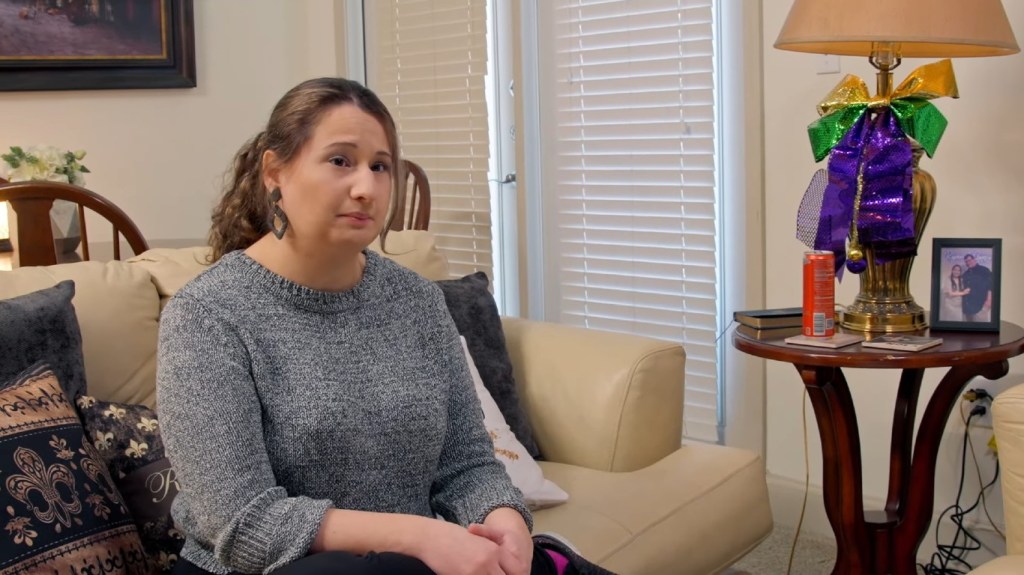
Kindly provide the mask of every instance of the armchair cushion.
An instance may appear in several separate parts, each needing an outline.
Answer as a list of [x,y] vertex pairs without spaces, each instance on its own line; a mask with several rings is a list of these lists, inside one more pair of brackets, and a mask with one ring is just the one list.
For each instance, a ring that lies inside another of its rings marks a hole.
[[763,464],[758,456],[748,451],[714,445],[695,444],[683,446],[654,464],[629,472],[606,472],[573,465],[544,461],[539,463],[545,475],[570,493],[570,500],[562,505],[534,512],[535,532],[553,532],[568,535],[582,555],[615,573],[642,574],[703,575],[720,572],[744,555],[771,531],[772,523]]
[[534,439],[529,420],[520,402],[513,373],[513,368],[507,347],[500,317],[493,296],[488,289],[489,281],[485,273],[477,272],[459,279],[436,282],[443,291],[447,306],[460,334],[465,337],[469,351],[485,386],[518,440],[523,444],[532,457],[538,457],[540,452]]
[[70,281],[63,281],[56,285],[0,301],[0,381],[8,381],[37,362],[44,361],[50,365],[70,398],[86,390],[86,377],[82,349],[82,337],[72,301],[75,294],[75,284]]

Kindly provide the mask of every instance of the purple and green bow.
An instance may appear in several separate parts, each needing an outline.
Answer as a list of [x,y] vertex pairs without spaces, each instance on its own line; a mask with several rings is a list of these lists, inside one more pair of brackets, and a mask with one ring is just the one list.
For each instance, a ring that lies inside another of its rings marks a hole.
[[831,251],[835,254],[837,273],[845,265],[857,274],[865,269],[867,263],[852,256],[847,264],[847,238],[872,249],[876,262],[881,263],[915,255],[917,247],[912,196],[913,160],[910,137],[932,157],[947,124],[945,117],[928,100],[945,96],[957,98],[958,94],[951,62],[947,59],[915,69],[889,96],[870,96],[865,81],[850,74],[840,82],[817,107],[821,117],[809,126],[808,131],[816,162],[828,157],[828,183],[825,189],[813,249]]

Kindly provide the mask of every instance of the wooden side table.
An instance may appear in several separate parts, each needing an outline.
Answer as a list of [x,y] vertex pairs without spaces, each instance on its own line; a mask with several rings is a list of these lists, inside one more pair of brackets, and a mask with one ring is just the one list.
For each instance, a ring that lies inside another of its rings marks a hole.
[[[943,345],[914,353],[865,348],[857,344],[838,349],[806,347],[786,344],[783,338],[757,340],[734,331],[733,345],[744,353],[794,364],[812,401],[821,439],[823,463],[823,492],[826,511],[837,541],[837,559],[832,573],[846,575],[880,574],[915,575],[917,550],[930,524],[933,508],[936,460],[944,426],[966,383],[978,375],[994,381],[1008,373],[1008,359],[1024,352],[1024,328],[1004,321],[998,333],[966,332],[945,332],[933,334],[944,339]],[[902,369],[896,401],[890,451],[889,487],[885,510],[865,512],[863,506],[861,449],[855,408],[842,367]],[[915,441],[913,429],[924,369],[949,367],[927,404]]]

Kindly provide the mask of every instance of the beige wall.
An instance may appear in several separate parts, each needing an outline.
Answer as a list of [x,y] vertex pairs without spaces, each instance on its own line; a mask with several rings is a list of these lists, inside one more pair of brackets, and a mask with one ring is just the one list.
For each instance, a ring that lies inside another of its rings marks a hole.
[[[929,309],[932,237],[999,237],[1003,238],[1002,319],[1024,324],[1024,300],[1016,295],[1024,281],[1024,268],[1016,264],[1024,254],[1024,236],[1022,232],[1024,164],[1019,157],[1024,139],[1024,114],[1019,113],[1019,96],[1024,90],[1024,55],[953,61],[962,98],[934,101],[950,123],[934,159],[922,159],[922,167],[932,173],[938,183],[938,199],[912,273],[912,293],[921,305]],[[842,74],[817,75],[814,69],[821,56],[779,51],[771,48],[791,4],[790,0],[763,0],[765,134],[766,304],[771,307],[800,305],[800,255],[804,248],[794,237],[795,213],[812,173],[820,166],[813,164],[805,128],[816,116],[816,104],[845,74],[858,74],[874,88],[873,70],[865,59],[842,57]],[[888,468],[887,454],[898,373],[861,372],[847,374],[858,413],[863,450],[865,497],[876,500],[885,499]],[[767,367],[767,468],[770,475],[804,484],[803,438],[800,414],[803,389],[792,366],[771,362]],[[936,513],[954,501],[959,473],[959,457],[963,426],[955,414],[942,442],[937,475]],[[821,457],[813,416],[809,415],[812,484],[821,486]],[[978,382],[997,391],[1024,380],[1024,362],[1012,359],[1008,376],[997,383]],[[1019,41],[1024,41],[1024,2],[1003,1]],[[858,281],[847,276],[836,295],[838,303],[849,303],[857,293]],[[925,60],[907,60],[895,73],[897,83]],[[940,373],[929,370],[921,402],[931,395]],[[987,478],[991,475],[992,461],[983,462]]]
[[[220,0],[195,2],[198,89],[0,93],[0,148],[38,143],[88,150],[89,186],[125,208],[149,239],[200,238],[206,234],[209,210],[218,193],[221,177],[236,149],[262,126],[274,102],[292,85],[309,77],[344,73],[343,0]],[[1019,260],[1024,249],[1021,219],[1024,214],[1024,163],[1017,157],[1024,144],[1024,116],[1014,106],[1024,89],[1024,55],[1010,57],[954,61],[962,98],[935,101],[951,123],[935,157],[921,162],[938,181],[939,196],[912,279],[913,294],[928,308],[931,237],[1003,237],[1005,263]],[[814,74],[817,56],[778,51],[771,47],[791,2],[787,0],[763,0],[764,98],[765,275],[747,278],[752,283],[764,282],[768,307],[798,305],[800,254],[804,247],[793,238],[793,224],[799,200],[814,170],[804,128],[815,118],[814,105],[842,76]],[[771,476],[802,484],[804,473],[802,432],[800,418],[802,389],[792,367],[770,362],[767,366],[766,464]],[[865,492],[869,499],[884,499],[888,439],[897,374],[886,374],[886,380],[853,372],[849,377],[859,416],[864,452]],[[951,502],[956,490],[960,424],[953,422],[943,442],[938,473],[937,509]],[[1010,264],[1004,270],[1003,318],[1024,324],[1024,300],[1015,297],[1015,286],[1024,285],[1024,268]],[[820,449],[812,416],[809,429],[812,483],[820,487]],[[1024,41],[1024,2],[1004,2],[1018,36]],[[1024,362],[1012,361],[1010,375],[990,387],[997,391],[1024,380]],[[862,59],[842,58],[842,71],[870,78],[873,70]],[[856,281],[846,280],[839,289],[838,302],[850,302],[856,292]],[[907,61],[897,72],[897,82],[922,61]],[[938,375],[929,372],[924,397],[932,391]],[[777,517],[786,518],[789,510],[775,509]]]
[[289,88],[308,77],[334,75],[344,68],[335,40],[341,27],[341,11],[336,0],[305,0],[296,3],[277,0],[201,0],[194,2],[198,85],[197,89],[46,92],[0,92],[0,150],[13,145],[49,144],[70,149],[86,149],[88,154],[83,163],[93,172],[87,176],[87,187],[111,199],[131,216],[148,239],[205,238],[210,209],[219,191],[222,176],[237,148],[263,126],[275,101]]

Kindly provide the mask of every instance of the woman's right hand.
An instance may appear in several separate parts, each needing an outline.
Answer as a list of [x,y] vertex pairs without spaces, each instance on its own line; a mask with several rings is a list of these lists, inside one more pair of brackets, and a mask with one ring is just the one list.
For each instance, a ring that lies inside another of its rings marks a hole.
[[504,575],[499,563],[500,547],[493,541],[473,534],[461,526],[437,519],[431,529],[425,531],[421,540],[421,548],[416,556],[438,575]]

